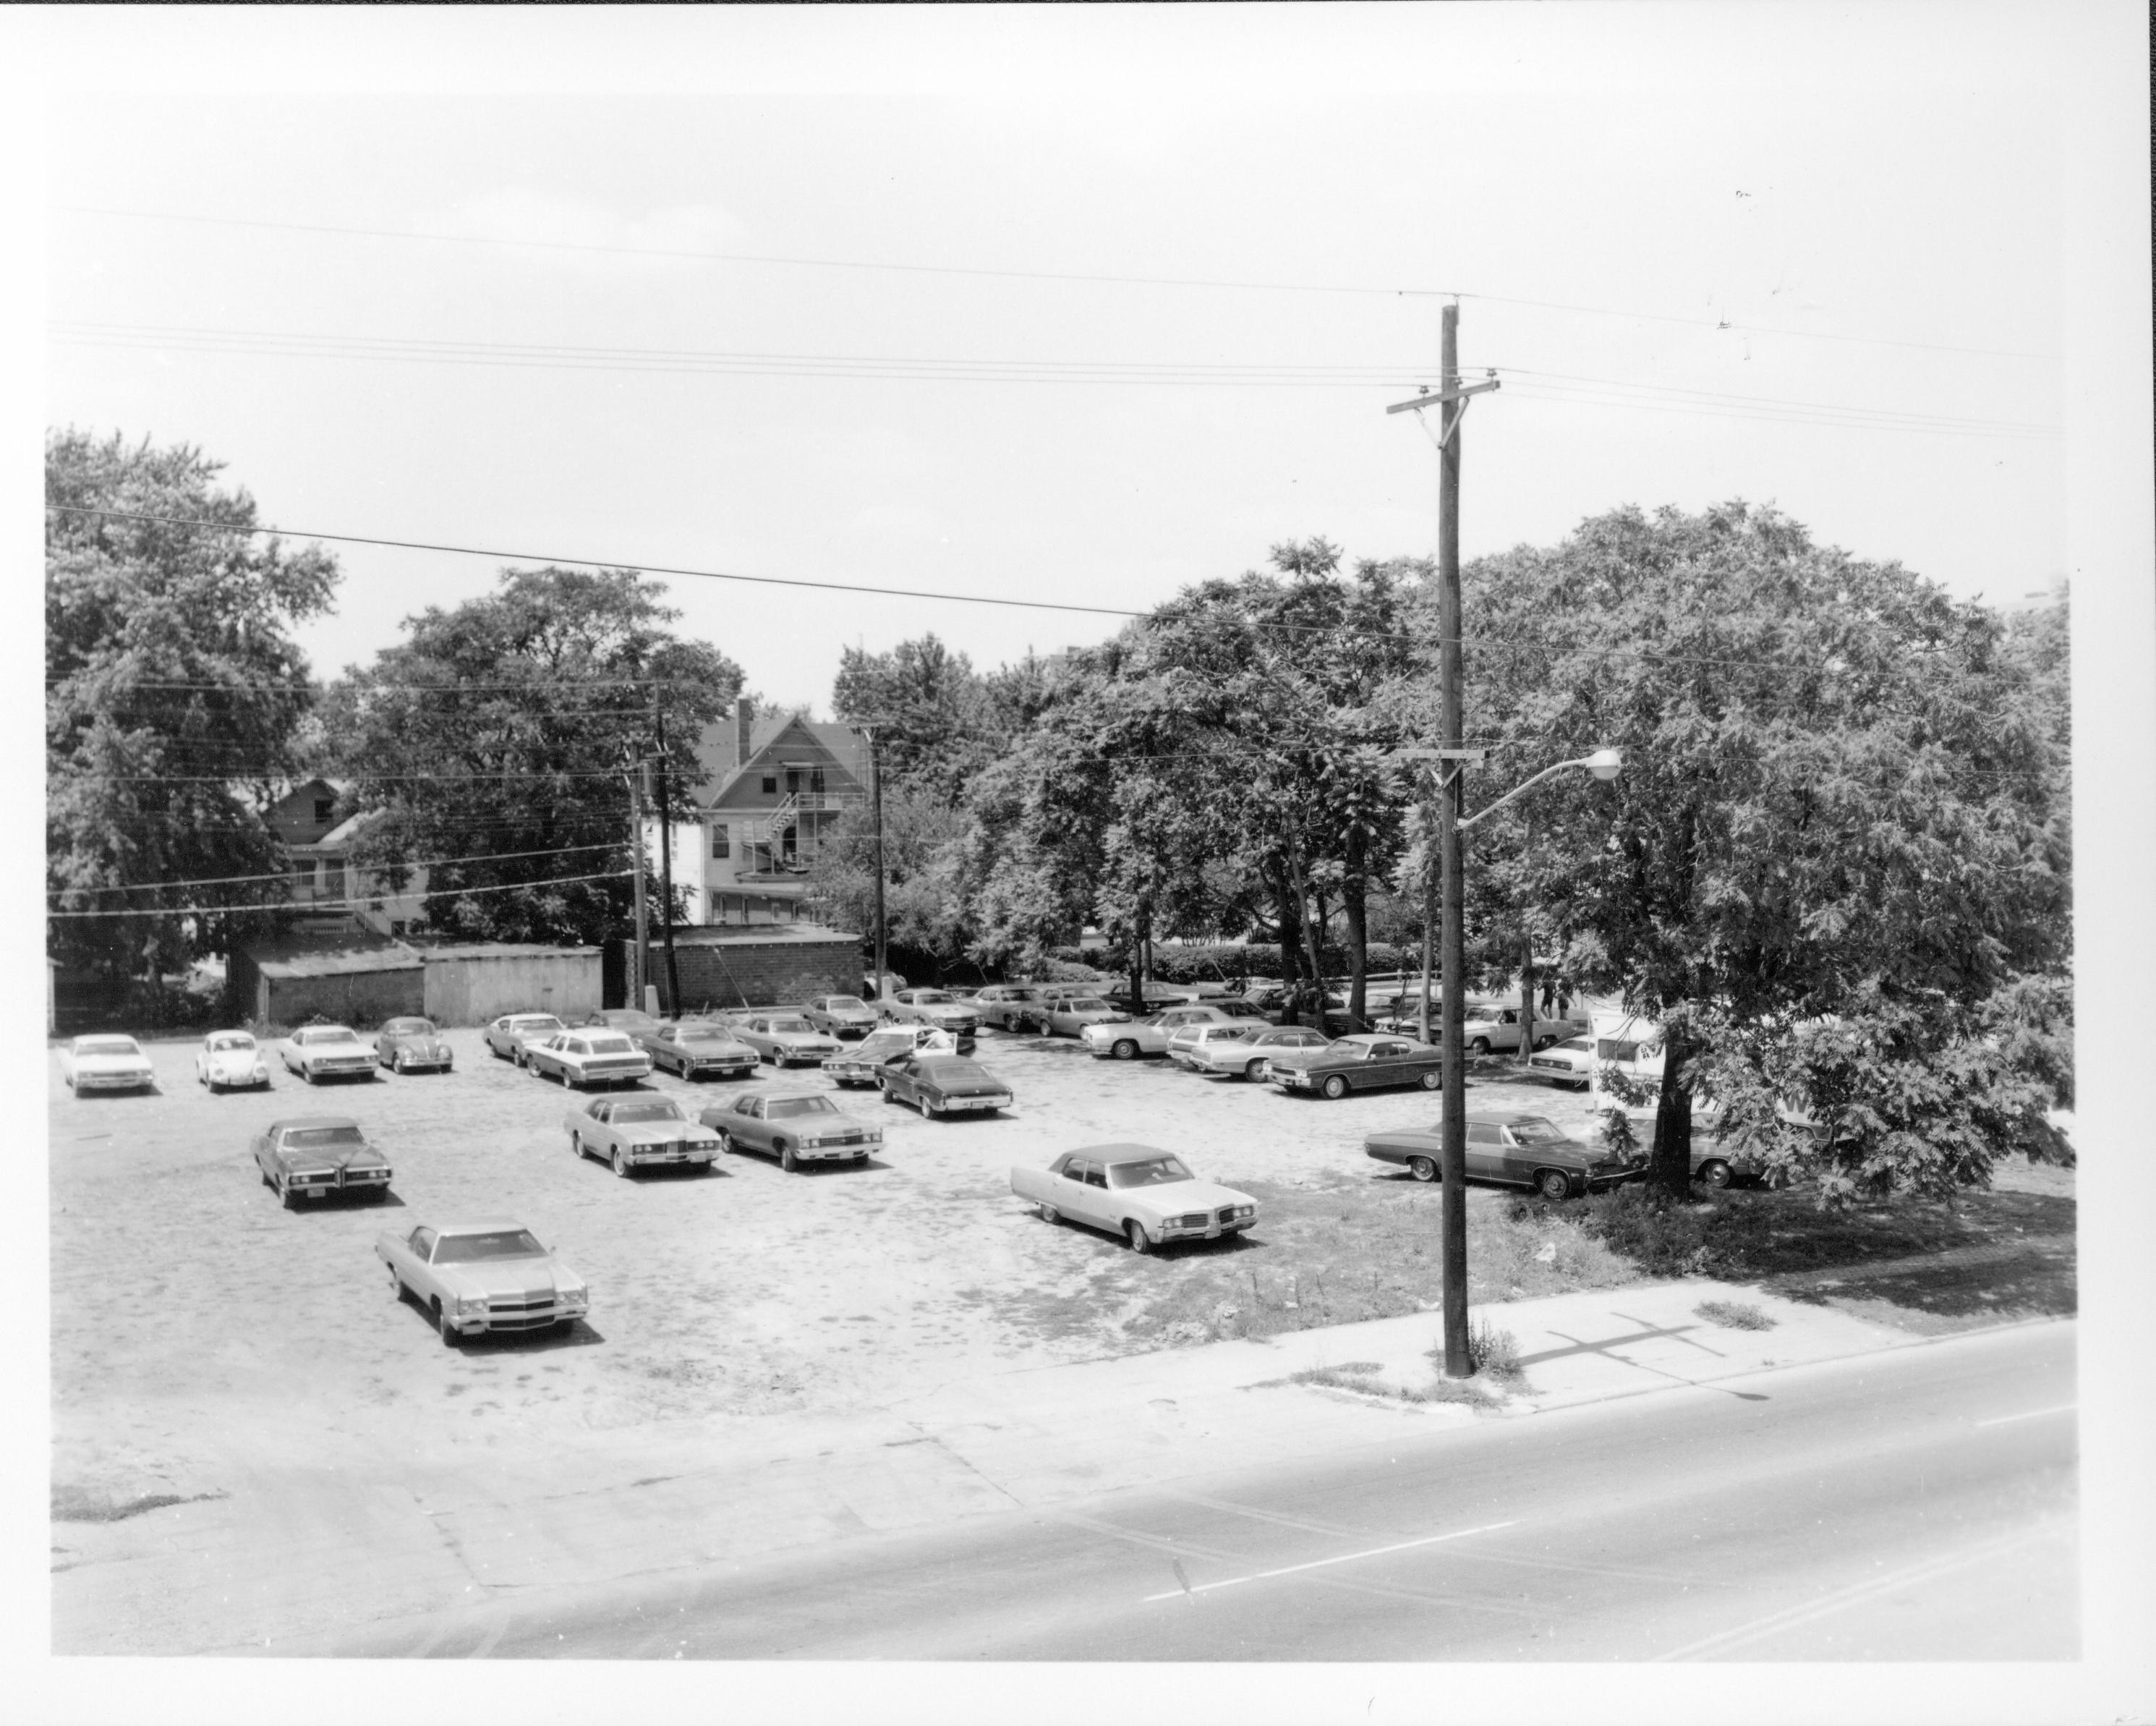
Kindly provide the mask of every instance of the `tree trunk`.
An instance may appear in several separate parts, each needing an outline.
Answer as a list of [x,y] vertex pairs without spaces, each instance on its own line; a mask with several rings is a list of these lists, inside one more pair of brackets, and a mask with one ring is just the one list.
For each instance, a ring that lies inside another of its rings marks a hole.
[[1129,979],[1133,1018],[1143,1017],[1146,1005],[1143,985],[1144,951],[1149,927],[1149,913],[1142,904],[1138,911],[1129,948]]
[[1265,873],[1276,897],[1279,942],[1281,958],[1281,981],[1284,991],[1282,1024],[1292,1025],[1299,1022],[1295,1003],[1302,966],[1302,935],[1299,899],[1291,886],[1285,862],[1270,866]]
[[1691,1188],[1691,1099],[1683,1083],[1683,1068],[1689,1050],[1683,1039],[1673,1033],[1666,1034],[1664,1067],[1653,1135],[1648,1184],[1655,1191],[1680,1201],[1689,1198]]
[[1368,840],[1358,826],[1348,835],[1342,896],[1349,979],[1348,1012],[1353,1026],[1359,1030],[1366,1026],[1366,979],[1367,968],[1365,861]]

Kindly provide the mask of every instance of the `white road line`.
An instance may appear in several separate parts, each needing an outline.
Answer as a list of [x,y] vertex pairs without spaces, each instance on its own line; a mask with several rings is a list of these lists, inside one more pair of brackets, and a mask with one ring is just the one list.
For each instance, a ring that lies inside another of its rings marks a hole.
[[2078,1405],[2065,1405],[2054,1407],[1977,1420],[1972,1424],[1977,1427],[1985,1427],[2025,1420],[2075,1412]]
[[[1453,1540],[1517,1525],[1517,1518],[1507,1521],[1380,1547],[1201,1585],[1188,1591],[1193,1595],[1243,1584],[1283,1576]],[[1142,1605],[1185,1597],[1181,1589],[1142,1597]]]

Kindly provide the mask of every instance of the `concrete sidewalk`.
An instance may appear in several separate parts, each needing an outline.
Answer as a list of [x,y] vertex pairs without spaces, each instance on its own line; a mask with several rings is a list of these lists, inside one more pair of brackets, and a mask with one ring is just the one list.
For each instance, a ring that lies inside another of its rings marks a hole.
[[[1291,1383],[1305,1369],[1356,1366],[1373,1384],[1424,1387],[1438,1377],[1429,1355],[1440,1333],[1435,1312],[1071,1365],[969,1376],[860,1415],[692,1420],[490,1452],[485,1460],[436,1467],[388,1459],[365,1477],[272,1465],[217,1501],[176,1505],[120,1523],[65,1529],[75,1560],[54,1579],[57,1652],[323,1652],[367,1625],[412,1625],[414,1654],[442,1612],[694,1569],[867,1533],[1060,1502],[1248,1464],[1274,1463],[1449,1424],[1463,1425],[1907,1345],[1907,1333],[1746,1288],[1695,1279],[1495,1305],[1474,1316],[1513,1337],[1528,1382],[1495,1412]],[[1758,1331],[1717,1328],[1694,1311],[1714,1298],[1753,1305],[1775,1322]]]

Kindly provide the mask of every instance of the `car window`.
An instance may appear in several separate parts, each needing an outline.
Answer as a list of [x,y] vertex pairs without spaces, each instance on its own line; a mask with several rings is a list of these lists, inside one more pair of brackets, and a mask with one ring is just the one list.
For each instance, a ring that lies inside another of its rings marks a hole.
[[559,1020],[550,1015],[536,1015],[521,1018],[510,1022],[511,1028],[517,1031],[535,1036],[566,1029]]
[[925,1069],[932,1076],[944,1081],[963,1081],[983,1080],[988,1076],[983,1069],[972,1061],[947,1059],[932,1064],[925,1064]]
[[866,1010],[866,1004],[858,997],[852,995],[836,995],[827,998],[824,1004],[828,1010]]
[[423,1225],[414,1229],[409,1239],[409,1246],[424,1263],[429,1259],[432,1247],[435,1240],[435,1230]]
[[628,1037],[621,1035],[590,1038],[580,1045],[580,1052],[597,1054],[634,1053],[634,1046]]
[[915,992],[911,998],[912,1004],[937,1004],[954,1003],[956,998],[948,992],[930,990]]
[[1517,1140],[1524,1144],[1568,1143],[1568,1137],[1553,1123],[1543,1117],[1526,1117],[1512,1123],[1512,1132]]
[[1494,1125],[1469,1122],[1467,1142],[1473,1144],[1501,1145],[1503,1142],[1498,1129]]
[[734,1112],[743,1116],[753,1118],[758,1116],[761,1111],[761,1099],[752,1097],[745,1097],[737,1101]]
[[453,1235],[441,1238],[437,1246],[432,1261],[438,1264],[464,1263],[543,1256],[545,1251],[527,1230],[511,1229],[480,1233]]
[[1163,1155],[1155,1158],[1111,1165],[1107,1169],[1108,1184],[1117,1189],[1171,1184],[1194,1179],[1190,1172],[1173,1155]]
[[281,1136],[280,1145],[288,1149],[316,1149],[362,1145],[365,1142],[360,1129],[355,1125],[287,1129]]
[[600,1117],[620,1124],[685,1121],[687,1117],[679,1105],[670,1097],[614,1103],[608,1114]]
[[762,1028],[775,1033],[808,1033],[814,1029],[803,1020],[797,1016],[770,1020]]
[[1595,1050],[1598,1058],[1606,1061],[1631,1061],[1637,1058],[1640,1045],[1636,1041],[1605,1039],[1598,1040]]
[[1088,1165],[1086,1158],[1070,1158],[1063,1169],[1065,1178],[1082,1184],[1085,1180]]
[[1591,1039],[1584,1037],[1574,1037],[1560,1043],[1558,1046],[1564,1050],[1584,1053],[1591,1052],[1595,1045]]
[[1090,1162],[1086,1166],[1083,1183],[1090,1187],[1106,1189],[1106,1184],[1104,1169],[1100,1164]]
[[723,1032],[713,1028],[698,1027],[669,1032],[672,1040],[684,1045],[714,1045],[728,1043],[733,1040]]
[[79,1040],[75,1045],[77,1054],[106,1056],[139,1054],[139,1047],[131,1037],[100,1037]]
[[814,1096],[774,1099],[769,1103],[766,1117],[772,1119],[788,1119],[814,1115],[839,1113],[837,1107],[828,1097]]
[[210,1050],[215,1052],[251,1050],[255,1046],[252,1037],[244,1034],[230,1034],[212,1038],[208,1045]]

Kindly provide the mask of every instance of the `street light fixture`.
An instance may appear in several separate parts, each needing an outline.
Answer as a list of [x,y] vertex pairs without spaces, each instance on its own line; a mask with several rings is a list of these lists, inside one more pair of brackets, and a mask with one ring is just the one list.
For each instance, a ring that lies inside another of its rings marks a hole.
[[[1469,1343],[1464,1186],[1466,1177],[1464,1096],[1465,1071],[1460,1009],[1465,969],[1463,918],[1447,916],[1441,963],[1445,1008],[1440,1051],[1445,1103],[1441,1126],[1440,1175],[1442,1184],[1442,1310],[1446,1375],[1457,1378],[1471,1377],[1474,1370]],[[1585,769],[1600,781],[1614,780],[1623,767],[1621,751],[1606,746],[1583,757],[1558,763],[1530,778],[1473,815],[1456,819],[1453,832],[1460,834],[1544,779],[1570,768]],[[1396,758],[1455,763],[1433,787],[1438,797],[1457,794],[1456,779],[1467,765],[1481,763],[1481,751],[1421,748],[1395,751]],[[1429,978],[1424,975],[1424,1026],[1427,1036]]]

